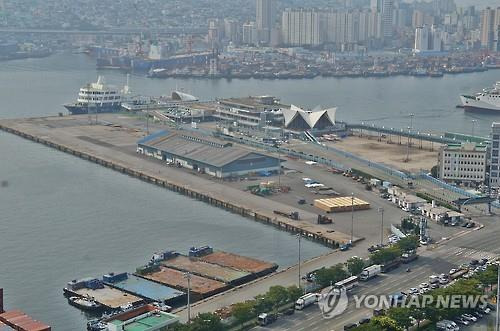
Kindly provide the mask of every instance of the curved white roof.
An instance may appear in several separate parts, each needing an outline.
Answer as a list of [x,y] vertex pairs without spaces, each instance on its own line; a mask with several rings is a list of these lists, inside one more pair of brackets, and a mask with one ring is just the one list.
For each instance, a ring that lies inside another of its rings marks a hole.
[[177,91],[173,91],[172,94],[172,99],[176,100],[187,101],[198,101],[199,99],[194,96],[183,92]]
[[317,123],[323,115],[327,114],[328,118],[333,125],[335,122],[335,117],[337,108],[335,107],[326,109],[322,109],[318,107],[310,111],[305,110],[292,104],[288,110],[287,108],[283,109],[283,113],[285,120],[285,128],[298,116],[302,117],[304,121],[308,124],[311,129],[314,128]]

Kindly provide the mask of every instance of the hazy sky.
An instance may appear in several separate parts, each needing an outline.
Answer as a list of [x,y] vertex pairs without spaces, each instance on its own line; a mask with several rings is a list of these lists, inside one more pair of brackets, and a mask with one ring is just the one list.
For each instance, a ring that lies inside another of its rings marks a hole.
[[[473,5],[479,8],[490,6],[491,7],[495,7],[500,6],[500,2],[497,0],[455,0],[455,2],[458,7],[462,7],[469,6]],[[406,2],[414,2],[414,0],[403,0]],[[431,0],[424,0],[428,2],[433,1]]]

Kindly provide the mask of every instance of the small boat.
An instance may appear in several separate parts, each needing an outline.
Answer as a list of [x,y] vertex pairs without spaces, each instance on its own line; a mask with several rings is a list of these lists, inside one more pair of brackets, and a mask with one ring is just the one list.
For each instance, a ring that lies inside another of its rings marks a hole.
[[99,320],[92,320],[88,322],[87,323],[87,330],[90,331],[103,331],[108,329],[106,323]]
[[69,304],[74,306],[82,310],[91,311],[98,311],[102,309],[102,305],[95,301],[93,298],[89,297],[82,297],[72,296],[68,298],[68,300]]

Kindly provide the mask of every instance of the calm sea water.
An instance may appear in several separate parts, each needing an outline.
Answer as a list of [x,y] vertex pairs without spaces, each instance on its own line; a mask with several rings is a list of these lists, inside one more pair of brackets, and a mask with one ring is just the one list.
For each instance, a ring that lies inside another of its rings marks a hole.
[[[110,271],[130,271],[147,260],[152,252],[163,249],[187,250],[189,246],[208,244],[220,249],[276,262],[285,267],[296,262],[296,239],[290,235],[123,175],[0,131],[0,180],[8,181],[8,187],[0,187],[0,286],[6,289],[6,307],[23,309],[35,317],[53,325],[55,330],[83,330],[86,316],[68,305],[62,295],[62,287],[71,279],[87,276],[97,276]],[[149,95],[167,94],[177,87],[203,98],[270,94],[280,97],[283,101],[311,107],[316,105],[339,106],[338,118],[348,121],[362,121],[397,127],[407,127],[409,113],[415,113],[414,126],[421,130],[470,132],[473,118],[477,120],[475,132],[487,135],[491,122],[499,116],[464,114],[461,109],[455,109],[459,93],[471,93],[498,81],[500,70],[482,73],[450,76],[438,79],[401,77],[384,79],[327,79],[275,81],[235,80],[153,80],[138,76],[132,76],[131,85],[136,92]],[[97,73],[93,61],[82,55],[58,54],[48,58],[7,62],[0,63],[0,118],[54,115],[64,110],[60,104],[73,101],[80,86],[96,79]],[[303,254],[306,258],[325,253],[327,249],[311,242],[303,242]],[[108,82],[120,85],[125,82],[125,75],[119,72],[103,72]]]

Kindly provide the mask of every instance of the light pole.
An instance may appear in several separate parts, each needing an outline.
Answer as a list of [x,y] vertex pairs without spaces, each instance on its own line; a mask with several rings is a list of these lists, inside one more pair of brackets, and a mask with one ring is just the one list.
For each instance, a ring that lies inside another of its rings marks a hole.
[[409,158],[410,142],[410,137],[411,129],[412,128],[408,127],[408,132],[407,149],[407,153],[406,160],[404,161],[409,162]]
[[497,262],[497,291],[496,310],[496,331],[500,331],[500,311],[499,313],[500,306],[499,301],[500,303],[500,262]]
[[353,239],[354,217],[354,193],[351,193],[351,244],[353,243]]
[[297,233],[298,243],[298,287],[301,288],[301,233],[299,233],[298,235]]
[[383,245],[383,238],[384,230],[383,232],[384,216],[384,210],[381,206],[379,209],[378,207],[378,210],[381,214],[381,235],[380,244]]
[[187,305],[188,313],[187,311],[188,317],[187,323],[189,324],[191,321],[191,310],[190,299],[191,281],[191,274],[190,272],[186,272],[184,275],[184,276],[187,280],[188,285],[187,290],[188,288],[187,295]]
[[475,128],[475,124],[477,121],[476,119],[472,119],[472,132],[471,137],[472,135],[471,139],[474,135]]

